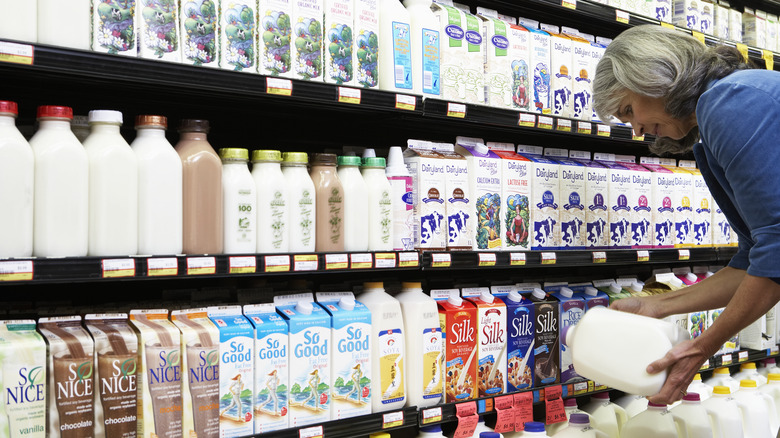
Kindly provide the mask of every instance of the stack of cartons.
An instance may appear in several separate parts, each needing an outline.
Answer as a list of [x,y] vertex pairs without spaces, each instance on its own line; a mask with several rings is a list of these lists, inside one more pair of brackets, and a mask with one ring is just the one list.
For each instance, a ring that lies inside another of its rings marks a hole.
[[559,224],[560,220],[560,211],[559,207],[560,199],[560,165],[556,162],[542,156],[543,148],[535,146],[517,145],[517,153],[531,161],[532,177],[531,187],[532,186],[530,210],[530,216],[531,250],[547,250],[557,248],[560,244]]
[[487,142],[490,150],[501,158],[502,162],[501,176],[502,174],[501,195],[503,213],[500,218],[504,224],[503,228],[505,231],[501,233],[502,249],[513,251],[530,249],[529,239],[530,235],[530,207],[534,201],[531,197],[532,165],[530,160],[516,153],[514,145],[510,143]]
[[608,191],[609,169],[599,163],[590,160],[590,153],[586,151],[573,151],[569,151],[569,157],[585,166],[586,184],[583,203],[585,214],[585,224],[586,240],[585,244],[587,248],[609,248],[608,219],[608,211],[606,203],[608,199]]

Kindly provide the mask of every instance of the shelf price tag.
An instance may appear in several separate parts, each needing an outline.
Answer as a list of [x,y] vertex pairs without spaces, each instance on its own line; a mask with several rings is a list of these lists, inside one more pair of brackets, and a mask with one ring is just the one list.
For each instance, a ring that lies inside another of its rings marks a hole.
[[649,260],[649,251],[645,250],[641,250],[637,251],[637,261],[640,262],[648,262]]
[[597,135],[599,136],[606,137],[610,137],[611,135],[611,127],[608,125],[601,124],[597,124]]
[[399,267],[403,268],[410,267],[419,267],[419,257],[418,253],[414,252],[399,252],[398,255],[398,259]]
[[[229,258],[229,274],[235,274],[256,273],[256,265],[257,261],[255,256],[233,256]],[[266,272],[268,272],[268,265],[266,265]],[[289,269],[289,255],[288,257],[288,267]]]
[[780,347],[776,345],[774,346],[773,346],[769,349],[768,350],[768,355],[776,355],[780,354]]
[[518,126],[529,127],[536,127],[536,116],[535,114],[520,112],[518,122]]
[[147,276],[151,277],[156,276],[174,276],[178,274],[178,260],[174,256],[169,258],[153,258],[147,259]]
[[478,266],[482,267],[495,266],[497,258],[495,253],[478,253]]
[[361,100],[361,90],[359,89],[347,87],[338,87],[338,102],[343,103],[360,104]]
[[733,364],[732,363],[732,355],[730,354],[725,354],[721,356],[721,364],[724,366]]
[[705,361],[700,368],[700,370],[708,369],[710,366],[710,364],[709,359]]
[[466,112],[466,105],[457,103],[449,102],[447,110],[447,116],[450,117],[461,118],[465,118]]
[[458,423],[453,438],[467,438],[472,437],[476,428],[479,418],[476,407],[476,402],[470,401],[471,402],[460,403],[455,405],[456,409],[456,415],[458,419]]
[[628,24],[629,24],[630,18],[630,13],[622,10],[616,9],[616,21],[621,23]]
[[297,272],[302,271],[314,271],[318,270],[318,256],[315,254],[301,254],[297,255],[294,255],[294,265],[293,270]]
[[264,256],[264,269],[266,273],[271,272],[290,272],[290,255],[275,255],[273,256]]
[[591,134],[592,132],[592,124],[589,122],[579,121],[577,124],[577,132],[580,134]]
[[104,259],[101,261],[102,271],[102,277],[105,278],[134,277],[136,269],[135,260],[128,258],[126,259]]
[[510,265],[513,266],[522,266],[526,265],[526,254],[523,252],[514,252],[510,253]]
[[547,387],[544,390],[546,417],[545,424],[553,424],[565,421],[567,418],[562,398],[562,389],[560,385],[555,386]]
[[670,23],[662,21],[660,21],[660,25],[663,27],[665,27],[674,30],[675,28],[675,26]]
[[557,256],[555,252],[542,252],[541,255],[541,264],[545,265],[548,264],[556,264],[557,260]]
[[216,274],[216,261],[215,257],[187,257],[187,275],[199,275]]
[[606,263],[607,257],[606,252],[602,251],[596,251],[592,253],[592,259],[593,263]]
[[562,0],[562,6],[569,9],[576,10],[576,6],[577,6],[576,0]]
[[432,253],[432,262],[431,266],[437,268],[447,268],[451,266],[451,253]]
[[0,281],[28,281],[33,279],[33,261],[28,260],[26,261],[10,261],[0,262]]
[[571,132],[572,127],[571,120],[567,119],[558,119],[557,122],[557,128],[555,128],[559,131],[567,132]]
[[744,362],[748,360],[748,355],[749,355],[748,351],[742,351],[738,352],[738,362]]
[[497,418],[494,430],[500,433],[515,431],[515,420],[514,399],[512,395],[507,395],[505,396],[497,397],[494,399],[495,407],[497,414]]
[[635,141],[644,141],[645,137],[645,136],[643,133],[641,136],[636,134],[636,133],[632,127],[632,139]]
[[374,268],[396,268],[396,257],[395,253],[374,253]]
[[266,93],[269,94],[285,96],[292,96],[292,81],[288,79],[277,78],[267,77],[266,80],[266,87],[267,85]]
[[422,424],[425,425],[442,421],[442,411],[441,407],[433,407],[435,408],[430,408],[422,410]]
[[769,50],[763,50],[762,48],[762,59],[764,59],[766,64],[766,69],[769,70],[773,70],[773,66],[774,62],[773,52]]
[[395,108],[400,109],[414,111],[416,108],[416,97],[408,95],[400,94],[396,94],[396,103]]
[[746,62],[749,58],[748,50],[748,46],[745,44],[741,43],[737,43],[736,46],[737,49],[743,57]]
[[349,266],[349,258],[347,254],[326,254],[325,257],[326,270],[337,269],[347,269]]
[[549,116],[547,116],[539,115],[537,119],[537,128],[552,130],[553,128],[553,118]]
[[404,411],[395,412],[383,414],[383,420],[382,429],[385,429],[395,427],[402,426],[404,422]]
[[299,429],[299,438],[323,438],[324,434],[323,433],[323,428],[320,424],[319,426],[317,426]]
[[678,252],[678,259],[681,261],[686,261],[690,259],[690,250],[688,249],[680,249]]
[[32,65],[34,60],[34,49],[32,45],[20,44],[2,41],[0,41],[0,62],[4,62],[28,65]]
[[515,431],[524,431],[524,423],[533,421],[533,393],[531,391],[513,394],[514,399],[515,419]]
[[589,387],[589,386],[588,382],[578,382],[571,385],[572,386],[570,391],[569,392],[570,395],[581,395],[587,392]]
[[705,36],[703,33],[696,31],[692,31],[692,35],[700,41],[701,43],[706,45]]
[[372,268],[373,264],[373,258],[371,253],[354,253],[350,255],[350,261],[351,269],[367,269]]

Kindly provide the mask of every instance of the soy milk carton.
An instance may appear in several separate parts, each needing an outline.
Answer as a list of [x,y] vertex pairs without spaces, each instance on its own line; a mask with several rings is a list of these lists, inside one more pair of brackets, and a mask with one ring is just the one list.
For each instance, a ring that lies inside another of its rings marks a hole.
[[181,54],[179,20],[179,9],[182,4],[181,0],[164,1],[154,0],[137,0],[135,13],[137,26],[136,30],[138,37],[138,56],[142,58],[157,59],[173,62],[181,62]]
[[701,19],[699,7],[700,1],[698,0],[673,0],[673,24],[681,27],[698,31],[700,30],[700,19]]
[[354,0],[324,0],[324,44],[323,48],[325,71],[324,78],[325,82],[340,85],[354,86],[357,82],[354,69],[355,63],[355,56],[354,23],[355,19]]
[[507,308],[503,301],[492,295],[489,288],[463,288],[462,296],[476,306],[477,310],[476,326],[477,330],[477,382],[478,396],[483,397],[502,394],[506,392],[507,350]]
[[470,192],[468,165],[466,158],[454,152],[454,146],[450,144],[439,143],[434,146],[436,150],[445,160],[445,190],[443,197],[445,204],[447,241],[446,245],[448,250],[471,250],[474,245],[474,229],[473,225],[477,219],[474,215],[474,200]]
[[292,44],[295,37],[292,28],[292,0],[260,0],[258,4],[258,29],[257,33],[258,39],[258,68],[261,75],[285,77],[291,78],[295,77],[292,67],[292,59],[295,48]]
[[559,330],[559,309],[557,300],[538,288],[534,288],[528,297],[534,304],[535,319],[534,324],[535,336],[534,345],[534,387],[538,387],[558,383],[560,379],[560,364],[559,357],[560,353]]
[[512,108],[512,77],[509,34],[510,24],[499,18],[497,11],[477,6],[478,17],[482,20],[482,37],[485,54],[485,62],[484,66],[486,93],[486,105],[502,108]]
[[0,423],[3,427],[0,433],[4,438],[18,438],[22,437],[41,438],[46,437],[47,357],[46,344],[42,336],[36,330],[35,320],[8,320],[0,322],[0,360],[2,376],[0,381],[3,397],[0,406]]
[[557,116],[569,118],[573,117],[572,90],[573,86],[572,73],[573,63],[572,48],[572,42],[570,38],[563,34],[557,33],[557,25],[554,29],[547,29],[550,34],[550,48],[551,58],[550,65],[551,113]]
[[224,69],[239,71],[257,72],[258,34],[258,27],[256,22],[258,9],[256,1],[248,0],[221,0],[219,33],[220,67]]
[[465,20],[463,12],[453,6],[451,0],[441,0],[433,3],[432,9],[441,23],[440,34],[442,39],[441,48],[441,62],[442,99],[462,102],[466,100],[466,87],[475,85],[467,84],[468,78],[466,71],[468,51],[467,53],[467,44],[464,40],[465,34]]
[[559,223],[560,183],[559,177],[560,173],[560,165],[556,162],[542,156],[542,147],[517,145],[517,153],[531,160],[532,178],[531,184],[532,188],[530,200],[530,216],[531,250],[555,249],[560,245]]
[[501,158],[502,166],[501,172],[502,178],[501,192],[502,208],[505,213],[501,215],[504,230],[501,234],[502,244],[501,250],[519,251],[530,249],[530,216],[531,194],[531,173],[532,162],[527,158],[515,153],[513,144],[507,143],[488,142],[488,148]]
[[137,37],[135,21],[136,0],[127,1],[120,3],[107,0],[92,0],[92,20],[91,49],[96,52],[116,54],[137,57]]
[[255,330],[254,387],[254,427],[256,435],[288,428],[289,410],[289,378],[290,358],[289,337],[288,328],[282,317],[276,313],[274,306],[270,303],[243,306],[243,314],[253,325]]
[[316,81],[322,81],[324,72],[323,57],[323,22],[324,0],[294,0],[292,11],[292,37],[291,41],[293,77],[297,79]]
[[693,196],[693,186],[691,173],[681,168],[675,166],[673,161],[664,161],[662,158],[662,165],[669,170],[673,172],[673,184],[674,189],[672,201],[672,207],[674,211],[675,234],[674,245],[677,248],[691,247],[693,244],[693,212],[691,200]]
[[711,221],[713,232],[713,246],[728,246],[731,241],[731,236],[732,232],[731,227],[723,212],[719,207],[713,198],[712,207],[712,221]]
[[531,32],[523,26],[510,24],[509,29],[509,33],[511,77],[511,89],[512,107],[522,111],[530,111],[532,98],[533,71],[531,59]]
[[533,77],[533,93],[532,97],[533,101],[532,110],[542,114],[551,114],[551,73],[553,75],[551,55],[551,37],[547,32],[534,28],[529,28],[531,35],[531,65]]
[[[559,310],[560,314],[559,321],[560,336],[564,335],[566,327],[571,327],[577,324],[582,317],[585,311],[585,302],[579,294],[575,295],[572,289],[565,287],[552,288],[547,292],[556,291],[551,294],[559,301]],[[585,379],[577,374],[574,368],[571,351],[566,345],[560,342],[560,353],[561,383],[568,383],[583,380]]]
[[574,29],[564,28],[561,30],[571,39],[572,53],[572,66],[570,71],[572,76],[572,117],[580,120],[589,121],[592,119],[592,80],[595,74],[591,60],[593,49],[590,42],[583,38],[574,34]]
[[680,160],[679,165],[686,170],[692,175],[693,195],[691,204],[693,220],[693,245],[698,246],[708,247],[713,245],[712,232],[712,213],[711,209],[712,197],[700,170],[695,167],[695,161]]
[[473,208],[471,212],[475,216],[474,225],[474,250],[495,250],[501,248],[501,159],[486,146],[481,138],[457,137],[455,151],[465,157],[468,165],[469,190],[474,201]]
[[654,228],[652,234],[651,245],[656,248],[670,248],[674,247],[674,211],[672,204],[674,185],[673,172],[660,165],[660,161],[655,157],[640,157],[640,164],[652,172],[651,176],[652,196],[652,221]]
[[439,307],[439,319],[443,335],[442,340],[445,344],[445,403],[469,400],[477,397],[477,361],[475,357],[478,351],[476,344],[476,328],[477,308],[460,297],[458,289],[449,289],[447,290],[431,290],[431,297],[435,299]]
[[404,161],[412,178],[412,191],[414,206],[414,248],[419,249],[445,249],[447,241],[447,225],[444,221],[446,213],[444,196],[441,194],[446,193],[446,161],[442,155],[432,150],[430,142],[415,140],[409,140],[408,147],[404,152]]
[[530,388],[533,383],[534,358],[533,354],[535,333],[534,332],[534,304],[515,290],[501,297],[507,308],[507,392],[511,393]]
[[590,153],[586,151],[577,151],[571,150],[569,154],[570,158],[585,166],[585,188],[583,204],[585,215],[585,247],[590,248],[607,248],[609,244],[607,203],[608,197],[608,190],[609,170],[602,165],[590,160]]
[[371,313],[367,307],[355,300],[352,292],[336,292],[330,293],[320,292],[316,294],[318,303],[331,315],[331,345],[333,346],[331,378],[332,410],[332,420],[340,419],[364,415],[371,413],[371,333]]
[[330,420],[330,406],[331,332],[331,319],[325,310],[315,303],[311,293],[273,297],[277,313],[283,317],[289,328],[289,349],[291,354],[289,364],[289,427],[295,427],[323,422]]
[[609,307],[609,303],[610,304],[608,295],[604,292],[599,290],[596,287],[590,286],[585,288],[583,294],[581,295],[585,302],[585,312],[595,307]]
[[378,35],[379,31],[379,25],[378,0],[355,0],[355,8],[354,33],[355,43],[354,47],[355,53],[355,72],[357,85],[364,88],[374,88],[378,87],[378,82],[377,63],[379,39]]
[[[181,0],[181,7],[179,15],[181,42],[182,62],[186,64],[213,67],[220,67],[220,56],[221,36],[219,31],[220,23],[220,11],[222,7],[221,0],[216,2],[206,2],[194,0]],[[254,26],[254,17],[250,14],[250,25]],[[253,37],[253,30],[249,29],[249,38]],[[250,44],[255,43],[250,38]]]
[[559,248],[564,249],[580,249],[585,248],[585,211],[584,202],[586,187],[586,167],[580,163],[567,158],[568,151],[564,149],[548,148],[544,150],[545,156],[558,162],[560,166],[560,194],[562,202],[566,202],[560,208],[560,239]]
[[254,433],[253,415],[254,411],[254,397],[253,393],[254,385],[254,356],[255,334],[253,325],[244,317],[240,306],[217,306],[208,308],[208,316],[218,329],[219,333],[219,365],[220,369],[219,386],[219,419],[220,437],[224,438],[246,436]]
[[631,209],[629,205],[629,199],[631,195],[632,171],[620,164],[615,162],[613,155],[596,153],[594,158],[609,169],[610,175],[608,190],[609,196],[607,204],[609,209],[608,212],[608,217],[610,241],[610,247],[615,248],[630,248],[632,244],[631,234],[630,233]]
[[616,161],[632,171],[630,203],[631,212],[630,217],[631,244],[633,248],[651,248],[653,231],[652,216],[652,179],[650,171],[642,166],[635,164],[635,156],[630,156],[616,155]]

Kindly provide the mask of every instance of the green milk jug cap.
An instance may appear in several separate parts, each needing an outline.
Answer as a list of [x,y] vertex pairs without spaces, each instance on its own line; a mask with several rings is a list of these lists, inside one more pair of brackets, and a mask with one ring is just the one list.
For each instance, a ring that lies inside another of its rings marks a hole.
[[338,165],[341,166],[360,166],[361,164],[361,158],[357,156],[339,156],[338,159]]
[[385,162],[385,158],[381,157],[368,157],[364,159],[363,160],[363,167],[370,167],[385,168],[386,166]]

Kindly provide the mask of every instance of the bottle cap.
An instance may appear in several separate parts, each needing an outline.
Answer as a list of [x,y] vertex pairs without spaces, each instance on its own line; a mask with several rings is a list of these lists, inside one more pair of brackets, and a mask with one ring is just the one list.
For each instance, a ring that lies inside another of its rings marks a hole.
[[117,124],[121,125],[123,122],[123,117],[122,113],[118,111],[108,110],[91,110],[89,113],[89,123],[104,123]]
[[758,383],[754,380],[748,379],[742,379],[740,382],[740,388],[756,388]]
[[403,160],[403,154],[401,146],[391,146],[389,150],[387,161],[387,170],[392,173],[406,173],[407,171],[406,167]]
[[481,292],[479,297],[481,301],[488,303],[493,303],[493,302],[495,298],[489,291],[484,291],[482,292]]
[[179,133],[190,132],[197,132],[208,133],[210,129],[210,125],[208,120],[196,119],[183,119],[180,123],[178,130]]
[[699,402],[701,401],[700,396],[698,393],[694,392],[689,392],[684,396],[683,397],[683,401],[690,401]]
[[361,158],[356,156],[338,156],[338,166],[360,166],[361,164]]
[[282,157],[281,152],[277,150],[254,150],[252,153],[252,162],[282,162]]
[[578,407],[577,402],[575,398],[568,398],[564,400],[564,407]]
[[485,432],[480,432],[479,437],[480,438],[501,438],[501,434],[500,434],[496,432],[484,431]]
[[608,392],[602,392],[594,394],[590,397],[592,398],[600,400],[610,400],[610,397]]
[[333,154],[325,153],[315,153],[312,162],[312,166],[337,166],[337,155]]
[[667,408],[667,405],[654,403],[652,402],[648,402],[648,407],[657,408]]
[[402,289],[422,289],[422,285],[421,282],[402,282]]
[[524,423],[524,430],[528,432],[545,432],[545,427],[544,423],[538,422],[528,422]]
[[588,415],[583,413],[572,413],[569,419],[569,424],[584,425],[588,425],[590,424],[590,420]]
[[756,370],[756,364],[753,362],[749,362],[741,364],[740,368],[741,372],[743,370]]
[[540,299],[544,299],[546,296],[546,294],[542,289],[538,288],[534,288],[532,294],[533,297],[542,300]]
[[463,299],[460,297],[456,296],[452,296],[448,298],[447,302],[454,306],[459,307],[463,304]]
[[247,149],[241,148],[220,148],[218,152],[219,152],[219,157],[224,160],[248,161],[249,153]]
[[485,144],[481,143],[476,143],[474,146],[474,151],[482,155],[484,155],[488,154],[489,150],[489,149]]
[[769,373],[767,377],[768,379],[768,381],[780,381],[780,373]]
[[167,119],[165,116],[153,115],[138,115],[135,119],[135,128],[150,126],[162,127],[163,129],[167,129]]
[[584,293],[589,296],[596,296],[598,293],[598,289],[597,289],[594,287],[589,286],[585,288]]
[[631,286],[630,284],[630,289],[634,292],[641,292],[643,288],[643,285],[637,282],[632,282]]
[[341,297],[338,304],[340,308],[351,311],[355,308],[355,302],[354,298],[346,297]]
[[313,305],[311,302],[305,301],[298,301],[295,307],[295,310],[300,313],[306,315],[310,315],[313,311]]
[[609,287],[610,291],[614,293],[618,293],[622,292],[622,290],[621,286],[614,282],[609,285]]
[[691,281],[689,282],[694,282],[698,281],[698,276],[695,274],[691,272],[690,272],[685,275],[686,280]]
[[701,375],[700,373],[696,373],[694,377],[693,376],[693,381],[701,381],[702,379],[701,380]]
[[362,167],[367,168],[380,168],[385,169],[385,159],[381,157],[369,157],[363,159]]
[[669,282],[674,286],[677,287],[682,287],[683,285],[683,281],[676,277],[672,277]]
[[721,368],[716,368],[713,373],[713,374],[726,375],[730,375],[729,369],[726,367],[719,367]]
[[384,289],[383,284],[382,282],[366,282],[362,285],[364,289]]
[[13,115],[14,117],[18,116],[18,107],[16,102],[10,101],[4,101],[0,100],[0,114],[7,115]]
[[441,425],[437,424],[433,425],[419,427],[421,432],[429,433],[442,432]]
[[567,287],[562,287],[559,292],[561,296],[568,298],[571,298],[573,295],[573,290]]
[[719,385],[714,387],[713,392],[714,394],[725,395],[729,395],[731,392],[729,387]]
[[714,273],[710,271],[707,271],[705,274],[705,278],[708,278],[714,275]]
[[42,106],[39,106],[37,110],[37,119],[46,118],[63,118],[71,120],[73,119],[73,111],[71,107],[63,106],[57,106],[46,105]]
[[283,152],[282,155],[283,163],[288,164],[308,164],[308,155],[303,152]]
[[519,292],[513,290],[512,292],[511,290],[507,296],[508,299],[514,302],[518,302],[522,301],[523,297],[522,296]]
[[374,149],[372,148],[367,148],[363,150],[362,158],[364,159],[372,157],[376,157],[376,153]]

